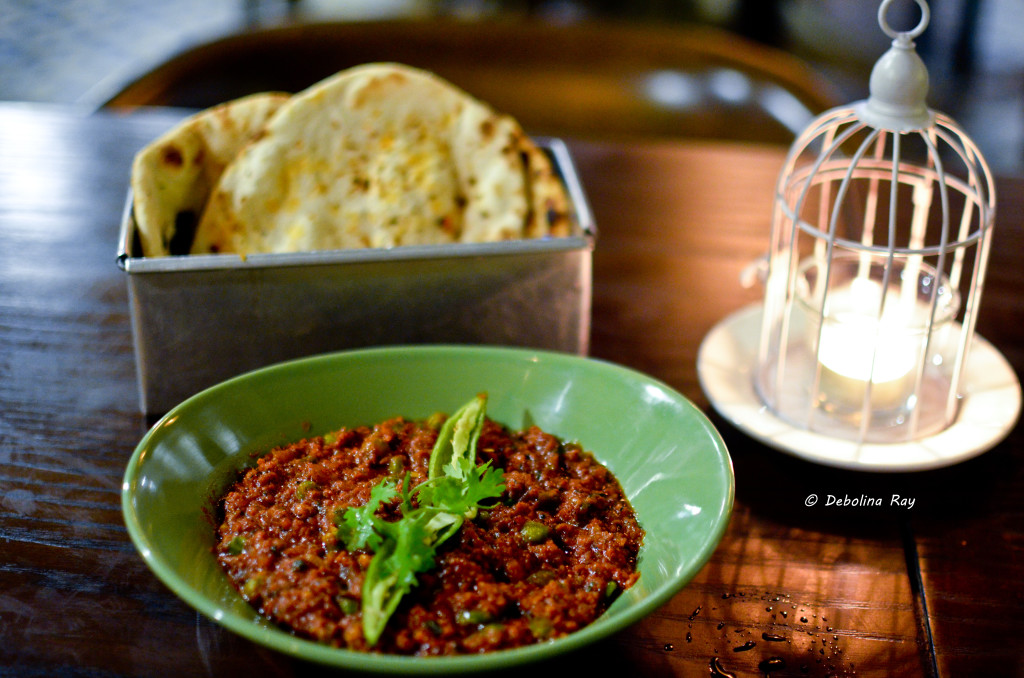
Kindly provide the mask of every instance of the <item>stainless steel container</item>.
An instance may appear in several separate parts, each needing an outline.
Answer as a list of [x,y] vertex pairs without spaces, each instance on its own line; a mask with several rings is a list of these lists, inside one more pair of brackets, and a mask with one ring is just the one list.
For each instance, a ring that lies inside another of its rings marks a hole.
[[499,242],[255,255],[197,255],[148,258],[140,256],[129,194],[123,217],[117,261],[127,278],[141,409],[146,414],[160,414],[202,389],[237,374],[275,362],[329,351],[379,345],[435,343],[461,343],[521,346],[583,354],[587,352],[590,326],[591,256],[597,231],[566,146],[558,139],[535,140],[548,152],[572,199],[576,219],[569,237]]

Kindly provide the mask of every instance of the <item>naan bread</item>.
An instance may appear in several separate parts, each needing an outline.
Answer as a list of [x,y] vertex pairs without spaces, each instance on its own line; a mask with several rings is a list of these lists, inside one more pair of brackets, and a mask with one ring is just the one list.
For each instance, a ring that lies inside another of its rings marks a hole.
[[534,238],[549,236],[569,236],[571,226],[572,206],[561,180],[556,173],[548,156],[534,144],[532,140],[524,135],[520,140],[520,152],[523,159],[529,195],[530,208],[525,228],[525,237]]
[[[223,173],[199,222],[192,253],[221,252],[255,253],[502,240],[550,233],[547,205],[564,214],[567,204],[563,195],[557,198],[550,166],[512,118],[502,115],[445,81],[427,72],[396,64],[369,64],[344,71],[290,98],[267,123],[260,138],[244,148]],[[541,183],[532,193],[526,160]]]
[[[204,111],[183,121],[139,152],[134,159],[131,180],[134,216],[145,257],[170,255],[170,244],[175,235],[179,215],[190,213],[194,223],[203,212],[210,194],[224,169],[235,157],[240,149],[261,133],[266,122],[289,97],[285,94],[265,93],[248,96]],[[183,250],[189,250],[187,239]]]

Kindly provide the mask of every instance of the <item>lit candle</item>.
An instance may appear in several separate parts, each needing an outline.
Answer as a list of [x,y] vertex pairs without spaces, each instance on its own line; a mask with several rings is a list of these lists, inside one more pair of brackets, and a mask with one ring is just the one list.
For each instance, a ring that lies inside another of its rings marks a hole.
[[833,291],[828,298],[828,307],[820,335],[817,356],[820,366],[819,397],[827,408],[843,411],[859,411],[864,405],[867,386],[871,384],[869,407],[873,411],[892,410],[905,406],[914,388],[915,369],[919,355],[922,327],[917,326],[925,309],[914,300],[909,308],[903,303],[907,298],[894,291],[888,295],[883,313],[879,314],[882,288],[878,282],[865,277],[854,277],[849,286]]

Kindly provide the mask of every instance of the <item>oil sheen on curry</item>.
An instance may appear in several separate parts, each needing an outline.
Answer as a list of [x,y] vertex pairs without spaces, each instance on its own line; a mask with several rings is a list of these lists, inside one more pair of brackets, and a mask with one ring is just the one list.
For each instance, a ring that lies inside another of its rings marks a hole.
[[515,432],[485,416],[486,394],[481,394],[450,416],[439,414],[424,420],[397,418],[306,439],[268,451],[231,486],[220,502],[215,554],[233,584],[260,613],[297,635],[352,650],[423,656],[481,653],[533,644],[565,636],[591,623],[638,578],[637,559],[644,533],[616,478],[577,443],[565,442],[535,426]]

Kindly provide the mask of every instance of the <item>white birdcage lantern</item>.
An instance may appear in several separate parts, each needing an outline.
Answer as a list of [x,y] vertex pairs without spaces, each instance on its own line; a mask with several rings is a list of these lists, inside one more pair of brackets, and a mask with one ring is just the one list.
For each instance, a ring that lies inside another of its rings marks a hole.
[[871,72],[869,99],[829,111],[817,118],[793,144],[777,183],[760,338],[752,380],[758,396],[777,417],[800,429],[859,443],[901,443],[935,435],[957,420],[996,214],[991,172],[974,143],[950,117],[927,108],[928,73],[912,42],[926,29],[930,14],[925,0],[915,0],[921,11],[920,23],[908,32],[893,31],[885,17],[893,0],[884,0],[878,10],[879,25],[894,41]]

